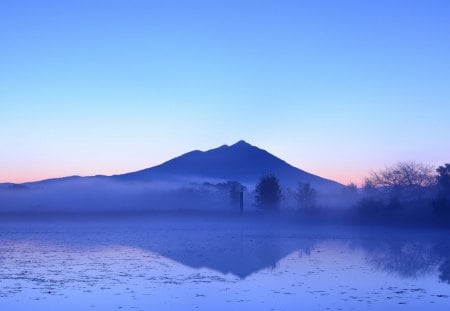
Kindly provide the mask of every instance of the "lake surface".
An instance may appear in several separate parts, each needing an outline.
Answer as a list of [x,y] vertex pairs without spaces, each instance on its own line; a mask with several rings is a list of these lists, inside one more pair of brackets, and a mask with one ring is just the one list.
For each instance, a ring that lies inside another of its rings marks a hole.
[[172,221],[158,220],[85,223],[81,221],[57,223],[0,223],[0,310],[300,310],[450,310],[450,247],[449,230],[410,230],[347,228],[340,226],[275,225],[243,219],[235,221]]

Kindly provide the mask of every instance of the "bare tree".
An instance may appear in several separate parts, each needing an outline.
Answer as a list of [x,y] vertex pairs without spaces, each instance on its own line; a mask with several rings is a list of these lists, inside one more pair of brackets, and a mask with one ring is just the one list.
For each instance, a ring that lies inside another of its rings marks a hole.
[[372,172],[369,179],[375,186],[382,187],[409,186],[414,186],[423,187],[431,185],[435,182],[434,170],[432,166],[427,165],[416,162],[400,162],[393,166],[377,172]]
[[366,179],[365,183],[376,189],[383,190],[389,193],[391,197],[395,197],[398,199],[402,196],[411,198],[412,197],[420,200],[423,194],[423,190],[427,187],[435,184],[436,180],[433,167],[431,166],[416,162],[400,162],[381,171],[372,172],[370,177]]

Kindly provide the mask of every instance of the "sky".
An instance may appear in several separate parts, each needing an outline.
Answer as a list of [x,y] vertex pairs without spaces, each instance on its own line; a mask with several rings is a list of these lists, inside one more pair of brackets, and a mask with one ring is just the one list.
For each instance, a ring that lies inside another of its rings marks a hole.
[[225,1],[47,0],[2,0],[0,4],[0,182],[20,182],[72,175],[118,174],[150,167],[194,149],[206,150],[243,139],[270,152],[303,170],[344,183],[361,182],[369,173],[401,161],[417,161],[436,166],[450,162],[450,2],[445,0],[345,0],[339,1],[229,0]]

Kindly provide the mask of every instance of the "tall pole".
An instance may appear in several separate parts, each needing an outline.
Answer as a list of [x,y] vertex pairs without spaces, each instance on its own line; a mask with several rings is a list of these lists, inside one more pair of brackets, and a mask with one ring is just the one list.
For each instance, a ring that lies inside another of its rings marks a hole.
[[241,188],[240,193],[240,212],[243,213],[243,207],[244,209],[243,202],[243,188]]

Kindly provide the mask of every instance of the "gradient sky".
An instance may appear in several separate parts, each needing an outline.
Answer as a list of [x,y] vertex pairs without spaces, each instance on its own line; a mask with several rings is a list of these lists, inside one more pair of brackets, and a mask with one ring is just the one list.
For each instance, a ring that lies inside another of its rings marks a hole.
[[192,149],[205,150],[242,139],[267,150],[304,170],[345,183],[362,180],[369,172],[403,160],[414,160],[434,165],[450,162],[450,1],[425,0],[323,1],[244,0],[230,1],[123,1],[6,0],[0,2],[0,181],[18,182],[70,175],[112,174],[132,171],[155,165]]

